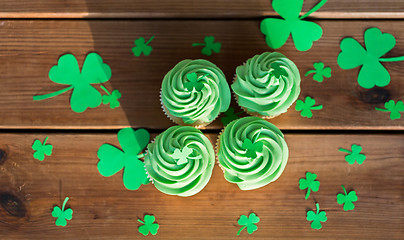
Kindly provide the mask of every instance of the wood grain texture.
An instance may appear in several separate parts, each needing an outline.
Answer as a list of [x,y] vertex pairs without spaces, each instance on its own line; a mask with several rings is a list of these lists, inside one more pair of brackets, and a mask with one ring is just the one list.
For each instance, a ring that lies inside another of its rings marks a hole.
[[[197,0],[172,0],[168,1],[148,0],[21,0],[17,1],[11,0],[2,0],[0,3],[0,18],[109,18],[250,18],[277,15],[272,8],[270,0],[207,0],[203,1]],[[404,18],[404,2],[400,0],[330,0],[317,12],[311,15],[312,17],[331,18]],[[302,11],[306,12],[319,2],[319,0],[306,0]]]
[[[0,128],[73,129],[92,129],[119,128],[130,126],[157,129],[164,129],[174,124],[163,114],[159,99],[160,84],[164,76],[175,64],[184,59],[206,58],[219,66],[231,84],[237,66],[256,54],[272,50],[266,46],[264,38],[259,29],[259,21],[245,20],[222,21],[67,21],[3,21],[0,32],[4,37],[0,39],[0,88],[3,92],[0,96]],[[322,111],[315,111],[312,119],[302,118],[292,105],[288,112],[272,120],[280,129],[404,129],[404,118],[392,121],[387,113],[376,111],[374,107],[382,107],[388,99],[404,100],[403,62],[384,63],[392,78],[389,87],[366,90],[357,85],[358,68],[351,70],[342,70],[337,64],[337,57],[340,51],[339,44],[344,37],[351,36],[363,43],[363,31],[372,26],[380,27],[384,32],[393,33],[397,40],[397,45],[386,57],[400,56],[404,54],[404,33],[396,30],[404,28],[404,21],[317,21],[324,29],[324,36],[308,52],[297,52],[290,38],[285,46],[277,50],[293,60],[299,68],[302,76],[302,88],[301,99],[310,96],[325,107]],[[63,88],[63,85],[56,84],[48,79],[49,69],[56,64],[59,57],[66,53],[75,54],[81,66],[87,53],[97,51],[112,68],[112,78],[106,85],[108,89],[117,89],[122,92],[121,103],[122,107],[112,110],[106,105],[80,113],[72,112],[69,104],[70,92],[51,99],[40,101],[33,101],[31,96],[49,93]],[[332,77],[320,83],[302,75],[312,68],[312,63],[321,61],[332,68]],[[203,42],[203,37],[213,35],[222,45],[221,53],[207,57],[201,54],[201,48],[190,46],[196,42]],[[135,57],[131,51],[135,38],[142,37],[148,38],[155,34],[152,53],[148,56]],[[223,128],[218,120],[206,128],[213,129]]]
[[[236,185],[226,182],[219,167],[215,166],[212,177],[206,188],[193,197],[184,198],[166,195],[158,191],[150,184],[142,187],[136,191],[126,190],[123,185],[121,172],[109,178],[102,177],[97,170],[97,150],[104,143],[118,144],[115,134],[1,134],[0,139],[0,149],[7,151],[8,157],[0,167],[0,195],[9,194],[17,197],[27,208],[26,216],[19,218],[12,216],[0,206],[0,232],[4,239],[140,239],[144,238],[136,231],[139,224],[136,220],[146,214],[153,214],[160,225],[160,230],[154,239],[234,239],[239,228],[237,221],[239,216],[254,211],[261,219],[258,230],[251,237],[258,239],[402,239],[404,235],[403,223],[404,201],[404,167],[403,134],[347,135],[327,135],[290,134],[285,136],[290,150],[290,158],[284,173],[276,182],[257,190],[241,191]],[[65,228],[55,226],[51,212],[54,205],[61,205],[66,196],[70,197],[68,204],[74,211],[73,218]],[[349,148],[352,143],[361,144],[368,159],[361,165],[349,165],[344,159],[345,154],[338,151],[339,147]],[[42,162],[33,159],[31,145],[36,138],[42,139],[46,136],[50,136],[48,142],[54,146],[53,154]],[[353,211],[344,212],[341,205],[336,203],[336,194],[342,192],[341,184],[356,191],[359,199]],[[321,184],[318,192],[312,193],[308,200],[304,200],[305,192],[298,189],[298,179],[304,178],[306,171],[316,173]],[[305,218],[307,211],[315,209],[315,202],[319,203],[321,208],[327,212],[328,220],[320,231],[312,230]],[[214,144],[217,134],[206,134]],[[249,239],[247,232],[242,232],[240,239]]]

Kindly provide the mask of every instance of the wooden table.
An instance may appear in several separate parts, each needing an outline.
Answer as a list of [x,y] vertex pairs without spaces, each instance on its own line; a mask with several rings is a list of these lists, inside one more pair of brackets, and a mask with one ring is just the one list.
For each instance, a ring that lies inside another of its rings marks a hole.
[[[396,47],[388,53],[388,57],[401,56],[404,52],[404,2],[400,0],[331,0],[311,17],[324,28],[323,37],[307,52],[297,52],[290,38],[285,46],[277,50],[292,59],[298,66],[302,74],[311,69],[314,62],[321,61],[332,68],[332,77],[319,84],[308,77],[302,77],[302,91],[300,98],[311,96],[324,106],[323,110],[315,112],[312,119],[303,118],[292,108],[285,114],[270,121],[284,131],[290,150],[289,162],[281,178],[268,186],[252,191],[242,191],[225,180],[219,167],[215,166],[211,180],[203,191],[192,197],[184,198],[162,194],[150,184],[132,192],[123,188],[121,172],[110,178],[103,178],[97,171],[97,150],[104,143],[118,144],[116,132],[123,127],[145,128],[155,135],[173,125],[162,112],[159,101],[160,84],[165,73],[181,59],[205,58],[217,64],[224,72],[230,83],[237,66],[253,55],[270,50],[266,45],[258,26],[264,16],[275,16],[269,0],[176,0],[168,1],[146,0],[2,0],[0,4],[0,90],[0,239],[144,239],[139,232],[137,219],[147,214],[153,214],[160,225],[158,235],[146,237],[152,239],[404,239],[404,118],[390,121],[389,114],[375,111],[375,107],[382,107],[387,100],[404,100],[404,68],[402,62],[384,64],[392,76],[391,84],[385,88],[363,89],[356,83],[358,69],[342,70],[337,64],[340,42],[344,37],[351,36],[363,43],[363,32],[370,27],[378,27],[384,32],[392,33],[397,39]],[[49,69],[62,54],[73,53],[81,65],[88,52],[98,52],[112,69],[112,78],[106,85],[108,89],[119,89],[122,95],[120,108],[112,110],[106,105],[75,114],[69,107],[69,93],[46,101],[34,102],[32,96],[58,90],[59,86],[48,79]],[[73,218],[66,227],[57,227],[51,214],[53,207],[61,204],[66,196],[70,197],[68,204],[74,211]],[[305,192],[299,189],[298,182],[307,171],[316,173],[321,183],[320,190],[305,201]],[[345,212],[336,201],[336,194],[342,192],[341,184],[356,191],[359,198],[354,211]],[[33,159],[31,145],[35,139],[43,140],[47,135],[54,148],[53,154],[42,162]],[[261,219],[258,230],[251,235],[244,231],[237,237],[239,215],[255,212]],[[344,159],[345,154],[337,150],[341,147],[350,148],[351,144],[360,144],[367,158],[363,165],[349,165]],[[327,213],[328,219],[321,230],[313,230],[305,219],[307,210],[314,210],[316,201]],[[221,53],[206,57],[191,43],[202,42],[204,37],[212,34],[222,45]],[[150,56],[135,57],[131,51],[134,39],[153,36],[153,51]],[[223,124],[218,120],[203,130],[214,144]],[[306,11],[316,4],[318,0],[306,0],[302,10]]]

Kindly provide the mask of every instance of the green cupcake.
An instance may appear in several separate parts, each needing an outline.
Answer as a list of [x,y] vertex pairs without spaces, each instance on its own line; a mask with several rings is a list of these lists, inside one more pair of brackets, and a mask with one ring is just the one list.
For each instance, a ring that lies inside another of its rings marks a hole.
[[206,60],[200,59],[196,60],[184,60],[180,62],[171,70],[166,74],[162,82],[161,91],[161,101],[163,109],[168,117],[176,123],[181,125],[196,126],[204,126],[216,119],[221,112],[225,112],[229,107],[231,99],[231,95],[229,86],[222,71],[214,64]]
[[288,147],[285,141],[282,133],[276,126],[261,118],[255,117],[246,117],[231,122],[225,128],[218,138],[217,148],[219,165],[223,169],[225,178],[229,182],[237,184],[241,190],[250,190],[262,187],[278,179],[284,170],[288,160]]
[[238,103],[248,114],[265,118],[272,118],[286,112],[291,105],[296,101],[300,93],[300,83],[301,81],[299,71],[295,64],[283,55],[276,52],[266,52],[248,59],[244,65],[237,67],[235,79],[231,87],[235,94],[236,100]]
[[208,138],[199,130],[193,127],[185,126],[173,126],[157,136],[154,141],[147,146],[147,153],[144,158],[144,162],[146,170],[154,185],[161,192],[171,195],[176,195],[184,197],[191,196],[201,191],[207,184],[211,177],[215,159],[215,155],[213,147]]

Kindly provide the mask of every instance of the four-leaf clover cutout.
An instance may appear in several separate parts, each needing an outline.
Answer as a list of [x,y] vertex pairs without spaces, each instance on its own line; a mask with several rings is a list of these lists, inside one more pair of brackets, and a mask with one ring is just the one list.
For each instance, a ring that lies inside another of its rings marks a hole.
[[71,209],[70,208],[65,210],[65,206],[67,202],[69,199],[70,198],[66,197],[63,203],[62,208],[63,209],[59,208],[61,207],[55,206],[52,212],[52,216],[58,219],[55,221],[56,226],[65,226],[67,225],[67,221],[65,220],[71,220],[72,218],[73,210]]
[[53,146],[49,144],[46,144],[48,138],[47,136],[42,144],[41,141],[37,139],[34,142],[32,146],[32,149],[35,151],[33,155],[34,158],[40,160],[38,161],[43,161],[45,157],[45,155],[49,156],[52,154]]
[[238,119],[241,117],[237,116],[243,112],[235,113],[234,107],[229,107],[227,111],[225,112],[224,113],[225,117],[224,115],[221,119],[222,124],[225,126],[227,125],[234,120]]
[[246,157],[253,159],[255,159],[257,156],[257,152],[262,152],[263,148],[263,142],[261,141],[257,141],[260,134],[263,129],[261,128],[257,134],[254,138],[254,141],[249,140],[251,139],[245,138],[242,145],[242,148],[246,149]]
[[199,81],[210,74],[206,74],[198,77],[196,73],[194,72],[187,74],[186,77],[188,81],[184,82],[184,87],[189,91],[195,91],[199,92],[204,88],[204,84]]
[[284,19],[272,18],[268,18],[263,20],[260,27],[261,31],[266,37],[266,42],[268,46],[274,49],[282,47],[286,42],[291,34],[297,50],[302,51],[307,51],[312,47],[313,43],[321,38],[323,32],[321,27],[317,24],[312,22],[302,20],[323,6],[327,0],[322,0],[314,7],[305,14],[299,17],[303,4],[303,0],[272,0],[272,8]]
[[344,152],[349,154],[345,156],[345,160],[351,165],[355,163],[355,160],[358,164],[362,164],[365,161],[366,157],[365,155],[360,153],[362,151],[362,147],[359,145],[353,144],[351,147],[352,151],[346,150],[348,149],[339,148],[339,151]]
[[314,73],[313,78],[313,80],[320,82],[323,82],[324,78],[324,77],[329,78],[331,77],[331,68],[329,67],[325,67],[324,63],[320,62],[316,63],[314,63],[313,66],[315,70],[310,70],[307,72],[306,72],[305,76],[307,76]]
[[132,128],[123,128],[118,133],[118,140],[123,150],[121,150],[109,144],[103,144],[99,149],[97,155],[100,160],[97,166],[101,175],[105,177],[109,177],[115,174],[119,171],[124,168],[123,177],[123,182],[126,188],[130,190],[136,190],[143,184],[148,184],[149,182],[148,176],[145,169],[144,163],[140,159],[146,154],[140,154],[149,142],[150,138],[150,134],[144,129],[133,130]]
[[112,109],[116,108],[120,106],[120,103],[118,99],[122,96],[120,92],[117,90],[116,89],[111,92],[113,93],[111,93],[103,86],[100,87],[105,91],[107,95],[103,95],[102,98],[102,103],[105,104],[110,104],[110,108]]
[[404,105],[402,101],[397,101],[397,103],[396,104],[394,100],[391,100],[385,103],[385,109],[381,108],[375,108],[376,110],[386,112],[390,112],[390,118],[391,120],[400,119],[401,117],[401,113],[399,112],[404,112]]
[[359,199],[358,198],[355,191],[350,191],[348,194],[344,186],[342,184],[342,186],[344,193],[344,194],[341,193],[337,195],[337,200],[338,204],[344,204],[343,208],[345,212],[346,211],[353,210],[355,207],[356,206],[352,203],[355,202]]
[[186,146],[181,150],[177,148],[175,149],[173,154],[172,157],[176,162],[177,165],[181,165],[187,163],[188,161],[188,159],[201,159],[202,157],[203,156],[198,156],[194,157],[188,156],[192,154],[193,150],[193,149]]
[[312,111],[313,110],[320,110],[324,107],[322,105],[314,106],[316,102],[315,99],[311,98],[312,97],[306,96],[304,103],[302,100],[298,99],[296,102],[295,110],[297,111],[301,111],[301,116],[304,117],[310,118],[313,116]]
[[326,222],[327,220],[326,212],[324,211],[318,211],[320,210],[319,205],[320,204],[316,203],[316,212],[312,211],[308,211],[306,217],[307,221],[312,221],[311,226],[312,229],[321,229],[322,227],[321,221],[322,222]]
[[150,215],[145,215],[144,220],[138,219],[139,222],[143,224],[138,229],[139,232],[145,236],[149,234],[150,232],[152,235],[156,235],[158,231],[159,227],[159,224],[155,223],[155,217]]
[[320,182],[318,181],[316,181],[317,175],[313,173],[309,172],[307,172],[306,175],[306,179],[303,179],[305,178],[299,180],[299,188],[302,190],[307,189],[307,193],[306,194],[305,199],[308,199],[309,196],[311,191],[316,192],[319,190]]
[[219,42],[214,42],[215,40],[216,39],[212,36],[206,36],[204,39],[204,43],[193,43],[192,45],[193,47],[198,46],[204,46],[201,51],[201,53],[208,56],[212,55],[213,51],[215,53],[220,53],[221,45],[221,43]]
[[146,43],[145,40],[142,36],[134,41],[135,47],[132,48],[132,51],[136,57],[139,57],[142,53],[146,56],[150,55],[151,51],[152,51],[152,47],[148,45],[154,38],[154,36],[152,36]]
[[254,213],[251,213],[248,218],[246,215],[241,215],[238,221],[238,224],[242,226],[237,233],[237,235],[240,235],[241,231],[247,228],[248,235],[249,234],[251,234],[259,228],[256,225],[260,220],[258,216]]

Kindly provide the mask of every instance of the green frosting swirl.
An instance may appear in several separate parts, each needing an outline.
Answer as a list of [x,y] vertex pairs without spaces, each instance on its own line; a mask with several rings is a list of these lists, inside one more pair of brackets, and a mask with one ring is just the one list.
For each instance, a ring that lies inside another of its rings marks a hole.
[[[185,126],[172,126],[156,137],[154,141],[147,146],[147,152],[144,161],[147,172],[151,178],[155,187],[162,192],[167,194],[183,196],[184,197],[193,195],[201,191],[207,184],[211,176],[215,160],[215,155],[213,147],[208,138],[199,130],[193,127]],[[192,150],[187,158],[186,163],[178,164],[176,159],[173,156],[176,149],[183,151],[186,147]]]
[[[246,117],[233,121],[227,125],[223,132],[220,136],[219,141],[218,159],[220,165],[224,171],[224,175],[226,180],[232,183],[236,183],[241,190],[247,190],[256,189],[266,185],[278,179],[284,170],[288,160],[288,147],[284,139],[282,132],[274,125],[263,119],[256,117]],[[243,145],[245,139],[249,139],[254,144],[261,142],[263,145],[262,150],[256,152],[257,156],[256,158],[247,157],[247,150]]]
[[300,83],[301,81],[299,71],[295,64],[283,55],[276,52],[266,52],[248,59],[244,65],[236,67],[236,79],[231,86],[237,98],[239,105],[250,112],[254,112],[266,116],[276,116],[287,111],[287,110],[297,99],[300,93]]
[[[196,60],[184,60],[180,62],[171,70],[166,74],[163,80],[161,90],[161,99],[164,106],[171,115],[182,119],[185,124],[192,124],[197,121],[206,122],[211,122],[222,112],[226,111],[230,105],[231,97],[230,89],[223,72],[214,64],[206,60],[200,59]],[[203,84],[203,88],[198,92],[195,88],[191,91],[186,88],[184,84],[190,80],[186,76],[191,73],[196,73],[199,79],[198,82]]]

